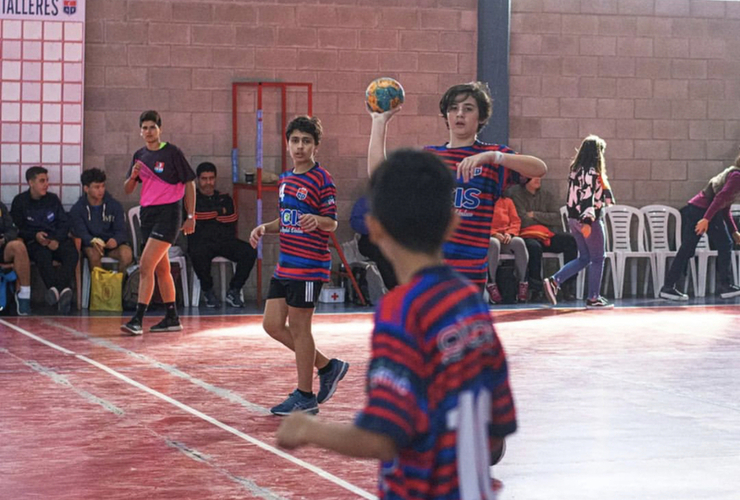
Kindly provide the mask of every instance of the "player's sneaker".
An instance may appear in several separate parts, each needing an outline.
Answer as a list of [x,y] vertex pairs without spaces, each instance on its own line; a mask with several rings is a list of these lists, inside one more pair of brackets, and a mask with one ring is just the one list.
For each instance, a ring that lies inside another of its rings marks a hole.
[[20,298],[19,295],[20,292],[16,292],[15,294],[17,313],[20,317],[21,316],[29,315],[31,311],[31,303],[30,298]]
[[72,303],[73,295],[71,288],[64,288],[60,294],[57,305],[58,307],[58,312],[64,315],[66,315],[70,313]]
[[285,401],[278,405],[271,408],[271,413],[275,415],[284,416],[288,415],[293,412],[302,412],[315,415],[319,412],[318,403],[315,394],[310,397],[305,396],[296,388],[288,397]]
[[143,330],[142,321],[135,316],[127,323],[121,326],[121,331],[130,335],[134,335],[135,336],[143,334]]
[[228,291],[225,299],[228,305],[232,307],[239,308],[244,307],[244,303],[240,296],[240,290],[233,290]]
[[52,306],[57,304],[60,298],[60,294],[56,287],[51,287],[46,290],[45,295],[45,299],[48,305]]
[[207,308],[216,308],[221,306],[221,301],[217,298],[213,289],[203,292],[205,304]]
[[608,302],[608,300],[602,296],[600,296],[593,299],[586,299],[586,309],[604,309],[613,308],[614,306],[613,304]]
[[674,286],[669,288],[664,286],[660,289],[659,297],[665,299],[675,301],[688,301],[688,295],[685,294],[677,290]]
[[720,287],[718,293],[722,299],[728,299],[740,296],[740,287],[733,285],[728,285]]
[[316,400],[317,398],[318,403],[323,403],[329,400],[336,390],[338,383],[343,379],[347,372],[350,364],[338,359],[331,359],[328,366],[329,371],[322,375],[319,375],[320,382],[320,387]]
[[556,305],[557,303],[557,295],[559,288],[557,284],[552,277],[543,280],[543,287],[545,294],[547,298],[551,304]]
[[150,328],[150,332],[164,332],[181,331],[183,328],[180,322],[179,317],[169,317],[167,316],[158,323],[154,325]]
[[502,296],[498,288],[496,283],[490,283],[486,285],[486,289],[489,295],[489,303],[494,305],[502,302],[503,300]]
[[526,282],[520,282],[518,288],[517,298],[517,302],[522,303],[526,303],[528,299],[528,294],[529,284]]

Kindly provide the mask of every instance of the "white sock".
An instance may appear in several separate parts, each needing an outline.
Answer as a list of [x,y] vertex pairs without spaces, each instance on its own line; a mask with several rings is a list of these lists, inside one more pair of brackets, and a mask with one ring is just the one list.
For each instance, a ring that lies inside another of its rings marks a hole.
[[18,298],[25,299],[30,299],[31,295],[31,287],[29,286],[21,286],[18,294]]

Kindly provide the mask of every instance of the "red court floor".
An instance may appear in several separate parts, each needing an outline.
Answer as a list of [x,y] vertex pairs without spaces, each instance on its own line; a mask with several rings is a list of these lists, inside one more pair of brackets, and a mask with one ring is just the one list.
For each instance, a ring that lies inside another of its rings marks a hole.
[[[295,379],[293,356],[262,332],[260,316],[184,317],[184,332],[125,337],[119,334],[120,317],[36,317],[0,319],[0,499],[322,499],[375,498],[376,465],[373,461],[349,459],[311,448],[288,453],[275,447],[274,434],[279,422],[267,409],[292,391]],[[492,472],[505,483],[499,499],[740,499],[740,306],[734,305],[674,308],[620,308],[613,310],[551,309],[495,311],[498,332],[507,351],[520,429],[509,441],[507,457]],[[318,347],[329,356],[340,356],[352,365],[332,400],[321,407],[320,418],[348,422],[362,403],[372,317],[368,314],[317,314],[314,331]]]

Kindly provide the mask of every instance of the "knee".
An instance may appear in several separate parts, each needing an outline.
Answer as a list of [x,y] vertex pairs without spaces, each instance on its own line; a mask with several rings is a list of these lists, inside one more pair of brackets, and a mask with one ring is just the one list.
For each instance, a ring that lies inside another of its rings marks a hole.
[[284,321],[282,324],[278,319],[265,317],[263,320],[263,328],[271,337],[275,337],[279,335],[279,334],[285,326]]
[[7,243],[6,246],[7,251],[13,256],[18,256],[22,255],[27,256],[27,248],[22,240],[17,239]]
[[119,246],[119,254],[121,263],[127,267],[129,265],[133,262],[133,253],[130,247],[126,245]]

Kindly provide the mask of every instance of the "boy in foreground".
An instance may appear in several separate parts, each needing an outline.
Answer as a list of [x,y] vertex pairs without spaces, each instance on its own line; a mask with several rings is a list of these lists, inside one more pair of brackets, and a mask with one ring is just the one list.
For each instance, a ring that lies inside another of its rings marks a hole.
[[367,404],[351,424],[328,423],[303,414],[290,415],[277,431],[278,444],[289,449],[313,444],[348,456],[381,459],[379,490],[380,499],[491,499],[501,484],[491,479],[490,466],[502,456],[505,436],[516,431],[515,411],[509,386],[505,355],[478,287],[443,263],[442,245],[459,222],[449,195],[455,184],[452,173],[437,156],[428,152],[401,150],[388,157],[371,176],[369,197],[371,208],[367,221],[370,237],[392,263],[400,284],[379,302],[372,339],[372,353],[367,376]]

